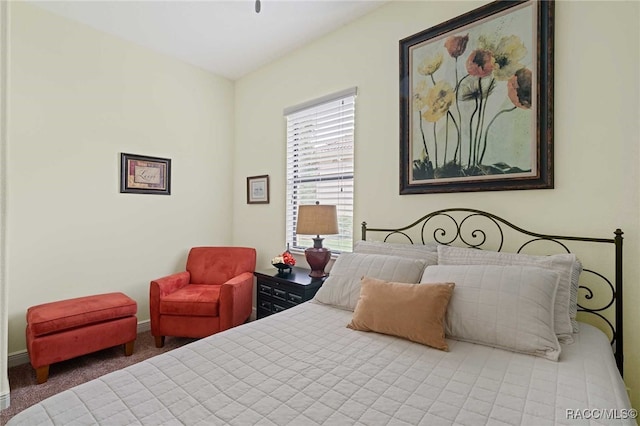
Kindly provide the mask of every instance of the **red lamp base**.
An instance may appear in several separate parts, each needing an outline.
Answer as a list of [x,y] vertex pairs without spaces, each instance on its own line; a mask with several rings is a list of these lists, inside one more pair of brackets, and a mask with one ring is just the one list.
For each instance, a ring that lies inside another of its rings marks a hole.
[[328,274],[324,272],[324,268],[328,263],[331,257],[331,251],[323,247],[318,248],[314,247],[310,247],[305,250],[305,256],[308,263],[311,268],[311,272],[308,276],[315,278],[322,278],[327,276]]

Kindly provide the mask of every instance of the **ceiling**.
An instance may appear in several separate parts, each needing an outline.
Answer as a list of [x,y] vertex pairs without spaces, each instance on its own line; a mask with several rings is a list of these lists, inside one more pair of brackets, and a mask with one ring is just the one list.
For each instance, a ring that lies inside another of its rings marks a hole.
[[103,1],[81,0],[59,1],[31,1],[31,3],[57,14],[86,24],[101,31],[112,34],[145,47],[177,58],[227,78],[235,80],[327,33],[332,31],[365,14],[388,1],[368,0],[261,0],[261,13],[255,13],[255,0],[209,0],[191,1],[181,0],[129,1],[117,0]]

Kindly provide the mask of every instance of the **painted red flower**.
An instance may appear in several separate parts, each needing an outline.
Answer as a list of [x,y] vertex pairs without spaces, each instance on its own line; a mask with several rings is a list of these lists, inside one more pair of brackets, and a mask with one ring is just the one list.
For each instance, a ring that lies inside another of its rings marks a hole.
[[489,75],[493,72],[494,64],[494,58],[491,52],[487,50],[478,49],[472,52],[467,60],[466,65],[467,70],[470,75],[480,77],[480,78],[485,77]]
[[465,52],[466,48],[469,38],[468,34],[464,36],[451,36],[446,40],[444,45],[451,57],[456,58],[460,56]]
[[526,68],[522,68],[516,72],[507,82],[508,96],[516,107],[524,109],[530,109],[532,104],[532,72]]

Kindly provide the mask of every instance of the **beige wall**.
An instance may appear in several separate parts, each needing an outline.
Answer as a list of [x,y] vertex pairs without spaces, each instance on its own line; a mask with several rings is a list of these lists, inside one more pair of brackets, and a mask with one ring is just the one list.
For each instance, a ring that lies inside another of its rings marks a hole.
[[[188,248],[198,245],[230,244],[232,159],[234,103],[233,82],[51,14],[23,2],[13,2],[11,8],[7,202],[8,246],[7,258],[9,353],[25,350],[25,313],[28,306],[54,300],[120,290],[138,301],[138,320],[148,319],[148,281],[183,268]],[[172,196],[119,194],[119,161],[121,152],[172,158]]]
[[640,406],[640,313],[636,308],[640,300],[638,257],[639,203],[639,111],[639,32],[640,2],[560,2],[556,4],[555,67],[555,189],[549,190],[417,195],[398,195],[398,166],[398,40],[471,10],[482,2],[404,2],[396,1],[236,82],[236,118],[235,193],[243,193],[245,176],[264,174],[271,175],[271,203],[267,205],[247,205],[242,197],[234,200],[234,243],[255,245],[259,251],[258,267],[269,268],[269,258],[283,250],[284,238],[285,190],[285,129],[282,108],[356,85],[359,91],[356,108],[355,224],[365,220],[376,226],[401,226],[431,210],[450,207],[472,207],[490,211],[530,229],[546,233],[613,237],[613,230],[619,226],[625,231],[626,377],[636,407]]

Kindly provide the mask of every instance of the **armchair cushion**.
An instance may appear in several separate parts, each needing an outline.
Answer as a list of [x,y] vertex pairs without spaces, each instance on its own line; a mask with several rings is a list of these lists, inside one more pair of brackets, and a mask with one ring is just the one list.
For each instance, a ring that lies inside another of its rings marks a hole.
[[181,288],[176,291],[161,298],[159,308],[160,314],[173,315],[202,316],[219,316],[219,304],[220,286],[215,285],[195,284],[191,284]]

